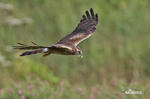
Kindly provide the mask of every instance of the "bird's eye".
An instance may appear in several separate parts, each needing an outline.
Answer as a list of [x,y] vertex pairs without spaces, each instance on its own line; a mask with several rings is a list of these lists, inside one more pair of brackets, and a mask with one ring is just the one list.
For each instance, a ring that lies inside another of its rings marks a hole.
[[80,51],[77,51],[78,54],[80,54]]
[[80,53],[80,51],[76,51],[78,52],[79,55]]
[[82,53],[79,49],[78,54],[82,54]]

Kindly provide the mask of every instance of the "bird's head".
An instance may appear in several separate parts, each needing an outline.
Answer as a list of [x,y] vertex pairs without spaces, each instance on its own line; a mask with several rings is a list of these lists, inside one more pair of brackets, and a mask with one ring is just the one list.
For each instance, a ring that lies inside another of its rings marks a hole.
[[82,51],[78,46],[77,48],[76,55],[79,55],[82,59],[83,56]]

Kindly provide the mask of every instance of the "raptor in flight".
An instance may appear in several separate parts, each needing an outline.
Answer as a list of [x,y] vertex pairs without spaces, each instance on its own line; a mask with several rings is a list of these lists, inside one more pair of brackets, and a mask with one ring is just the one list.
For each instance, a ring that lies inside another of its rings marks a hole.
[[80,21],[80,22],[72,33],[69,34],[60,40],[55,44],[53,44],[49,46],[44,46],[36,45],[38,44],[31,42],[34,44],[30,46],[31,45],[26,45],[21,43],[17,43],[20,45],[16,46],[12,46],[16,49],[23,50],[28,50],[26,51],[19,56],[33,55],[31,54],[43,53],[43,56],[46,56],[52,54],[70,55],[78,55],[82,56],[82,50],[77,45],[82,41],[88,38],[95,32],[97,24],[98,24],[98,14],[94,14],[94,12],[92,8],[91,8],[89,13],[89,11],[85,11],[85,15],[83,15],[81,20]]

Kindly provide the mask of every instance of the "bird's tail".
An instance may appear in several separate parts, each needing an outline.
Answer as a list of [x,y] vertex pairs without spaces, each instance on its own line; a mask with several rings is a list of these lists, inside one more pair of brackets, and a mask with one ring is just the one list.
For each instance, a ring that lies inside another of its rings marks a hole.
[[41,49],[37,50],[27,51],[21,54],[20,56],[32,55],[33,54],[42,53],[43,51],[43,49]]
[[26,51],[19,56],[24,56],[29,55],[41,53],[46,53],[48,50],[48,48],[44,46],[40,46],[35,43],[31,42],[35,45],[31,46],[20,43],[16,43],[20,45],[16,46],[12,46],[15,48],[13,49],[25,50],[29,50],[31,51]]

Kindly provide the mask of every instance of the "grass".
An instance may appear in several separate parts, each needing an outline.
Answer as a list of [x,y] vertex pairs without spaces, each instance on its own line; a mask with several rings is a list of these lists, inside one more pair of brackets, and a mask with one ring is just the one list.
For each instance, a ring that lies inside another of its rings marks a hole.
[[[18,81],[10,81],[12,82],[11,87],[3,88],[0,90],[1,96],[2,99],[13,99],[11,98],[20,99],[42,99],[40,98],[49,99],[77,99],[75,98],[82,99],[105,99],[109,98],[114,99],[147,99],[149,98],[149,94],[148,89],[149,91],[149,86],[144,86],[146,85],[140,86],[137,84],[131,83],[133,84],[128,84],[123,81],[117,81],[105,79],[105,82],[101,84],[98,84],[87,87],[84,86],[86,85],[78,85],[78,83],[71,85],[66,81],[59,81],[61,82],[54,85],[56,86],[49,84],[46,80],[42,80],[34,74],[29,74],[26,80]],[[131,89],[134,91],[142,91],[142,94],[125,94],[126,92],[130,90]]]

